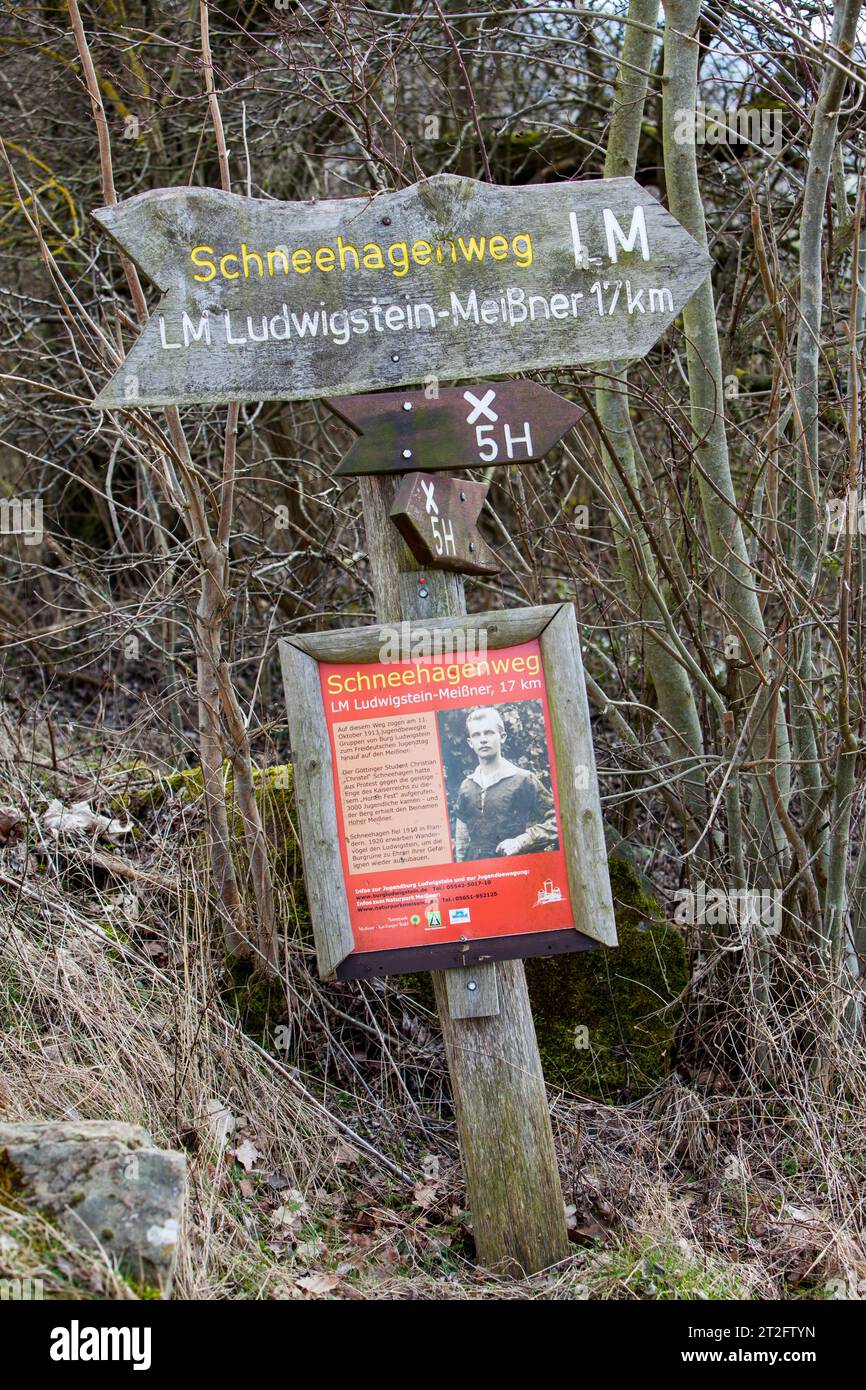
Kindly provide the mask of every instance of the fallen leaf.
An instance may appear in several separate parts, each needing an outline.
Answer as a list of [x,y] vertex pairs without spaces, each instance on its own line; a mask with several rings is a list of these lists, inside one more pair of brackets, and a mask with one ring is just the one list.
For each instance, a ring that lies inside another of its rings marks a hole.
[[272,1213],[271,1223],[278,1227],[290,1228],[297,1224],[308,1212],[308,1206],[302,1193],[296,1189],[289,1189],[283,1196],[283,1204]]
[[310,1265],[321,1259],[325,1251],[325,1244],[321,1237],[317,1236],[315,1238],[307,1241],[299,1242],[295,1250],[295,1256],[299,1262]]
[[581,1224],[567,1222],[569,1234],[572,1239],[588,1241],[607,1241],[609,1232],[590,1216],[585,1223]]
[[323,1295],[332,1291],[339,1285],[339,1280],[335,1274],[329,1274],[317,1273],[297,1279],[296,1285],[311,1295]]
[[215,1098],[211,1098],[206,1105],[206,1109],[214,1141],[220,1148],[224,1145],[228,1136],[232,1133],[235,1127],[235,1118],[223,1103]]
[[241,1164],[247,1173],[253,1172],[256,1161],[262,1156],[250,1140],[246,1139],[233,1150],[228,1150],[229,1154],[234,1157],[237,1162]]
[[277,1171],[263,1179],[264,1185],[276,1191],[279,1191],[290,1187],[290,1180],[284,1173]]
[[415,1184],[413,1191],[413,1202],[422,1209],[426,1209],[434,1205],[437,1199],[438,1191],[438,1184],[435,1183],[427,1184],[419,1182]]
[[51,801],[43,816],[43,822],[46,829],[56,839],[65,834],[103,836],[115,840],[131,833],[133,827],[131,821],[127,825],[94,812],[87,801],[74,802],[71,807],[65,808],[60,800],[56,799]]
[[425,1153],[421,1158],[421,1167],[424,1177],[429,1181],[438,1181],[440,1174],[440,1160],[437,1155],[430,1153]]
[[4,804],[0,809],[0,846],[4,846],[17,838],[24,821],[24,815],[14,807]]

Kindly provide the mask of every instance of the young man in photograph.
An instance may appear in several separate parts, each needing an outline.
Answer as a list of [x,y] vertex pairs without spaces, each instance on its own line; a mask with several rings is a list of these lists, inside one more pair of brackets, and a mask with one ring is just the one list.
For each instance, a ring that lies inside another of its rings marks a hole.
[[535,774],[518,767],[502,755],[507,733],[501,716],[495,708],[474,708],[466,718],[468,741],[478,760],[478,766],[462,781],[456,806],[455,855],[458,861],[479,860],[541,851],[558,847],[558,836],[553,799]]

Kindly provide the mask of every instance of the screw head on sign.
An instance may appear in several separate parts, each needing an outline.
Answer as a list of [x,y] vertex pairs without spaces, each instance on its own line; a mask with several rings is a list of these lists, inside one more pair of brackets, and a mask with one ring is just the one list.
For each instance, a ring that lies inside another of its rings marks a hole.
[[477,984],[474,980],[470,980],[467,984],[467,989],[472,992],[477,991]]
[[410,411],[414,408],[412,402],[407,400],[403,403],[403,407],[402,407],[404,411]]
[[459,495],[461,503],[462,502],[466,500],[466,495],[464,491],[461,491]]
[[400,359],[398,353],[392,353],[391,358],[392,362],[398,362]]
[[425,599],[428,595],[428,589],[425,587],[420,587],[418,592],[420,597]]
[[382,218],[382,225],[387,226],[391,226],[391,218],[387,216]]
[[469,543],[469,548],[470,552],[474,552],[475,548],[475,544],[472,542]]
[[407,448],[402,451],[402,457],[405,459],[412,459],[412,450]]

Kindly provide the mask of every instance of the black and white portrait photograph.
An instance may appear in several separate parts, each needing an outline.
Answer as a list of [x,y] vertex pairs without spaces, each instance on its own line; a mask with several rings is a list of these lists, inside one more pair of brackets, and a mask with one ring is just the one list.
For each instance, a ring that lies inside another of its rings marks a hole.
[[538,700],[520,702],[441,711],[438,718],[454,857],[458,861],[473,861],[549,851],[560,847],[552,787],[543,706]]

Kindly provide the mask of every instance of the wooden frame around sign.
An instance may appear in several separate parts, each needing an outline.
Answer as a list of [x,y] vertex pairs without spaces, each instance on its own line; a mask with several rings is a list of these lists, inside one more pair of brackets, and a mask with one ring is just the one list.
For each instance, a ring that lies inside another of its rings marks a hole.
[[[295,634],[279,643],[291,741],[295,794],[298,807],[305,881],[321,977],[347,978],[445,968],[496,960],[580,950],[599,944],[616,946],[617,940],[587,698],[574,607],[561,604],[410,622],[410,638],[447,629],[485,630],[488,649],[494,650],[538,639],[548,696],[553,749],[557,770],[562,838],[575,923],[573,929],[371,952],[356,952],[342,867],[331,750],[318,667],[320,662],[379,662],[385,624],[319,633]],[[576,775],[580,767],[589,769],[586,778]]]

